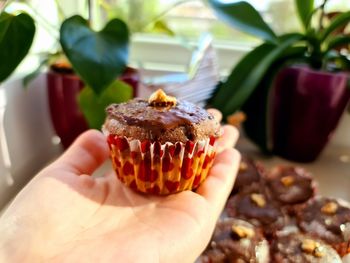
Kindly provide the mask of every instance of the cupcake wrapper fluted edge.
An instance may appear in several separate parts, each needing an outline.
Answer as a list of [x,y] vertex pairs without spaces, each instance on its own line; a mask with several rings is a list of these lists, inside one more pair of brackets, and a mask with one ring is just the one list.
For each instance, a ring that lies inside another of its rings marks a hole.
[[195,142],[189,141],[185,143],[178,142],[174,144],[169,142],[162,144],[158,142],[143,141],[121,137],[109,133],[107,140],[110,150],[112,164],[117,176],[122,183],[135,190],[144,193],[160,195],[166,195],[188,190],[195,190],[206,178],[212,165],[216,152],[216,143],[215,137],[211,137],[205,140]]

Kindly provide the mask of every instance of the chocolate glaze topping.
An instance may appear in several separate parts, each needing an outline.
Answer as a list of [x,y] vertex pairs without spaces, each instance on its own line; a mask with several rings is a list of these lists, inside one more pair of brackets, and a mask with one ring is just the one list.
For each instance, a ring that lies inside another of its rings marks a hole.
[[238,191],[242,189],[246,186],[250,185],[255,182],[257,182],[261,179],[261,175],[258,168],[254,162],[254,161],[248,158],[243,156],[240,165],[239,170],[237,175],[232,193],[233,194],[237,193]]
[[295,204],[304,202],[311,198],[314,194],[314,189],[312,177],[306,171],[301,168],[289,166],[278,166],[269,173],[267,177],[267,184],[271,190],[271,192],[276,200],[277,200],[283,204]]
[[267,237],[273,236],[275,232],[283,228],[287,223],[287,218],[278,204],[272,200],[267,191],[266,187],[262,184],[253,184],[248,187],[234,195],[228,200],[226,205],[225,212],[228,216],[237,218],[245,220],[263,229],[264,233]]
[[245,219],[256,219],[264,225],[268,225],[273,223],[277,221],[282,214],[278,208],[274,206],[271,202],[267,202],[264,206],[260,206],[252,199],[250,195],[242,195],[235,199],[230,199],[228,204],[232,206],[233,210],[230,210],[229,215],[232,216],[241,217]]
[[332,248],[321,241],[298,233],[291,234],[277,237],[272,243],[271,246],[272,262],[281,263],[303,262],[308,263],[333,263],[342,262],[340,258],[337,254]]
[[318,197],[317,199],[311,200],[297,210],[297,218],[299,225],[303,231],[307,232],[316,236],[332,244],[339,243],[347,241],[344,234],[346,230],[345,228],[350,221],[350,208],[346,207],[341,204],[336,200],[331,198],[322,197]]
[[109,123],[109,121],[114,120],[120,125],[127,127],[135,127],[141,129],[149,134],[146,139],[156,140],[159,138],[163,137],[166,132],[179,128],[184,133],[188,140],[195,140],[209,135],[219,136],[220,126],[207,111],[193,104],[186,101],[177,100],[176,105],[170,106],[159,104],[151,104],[147,101],[142,99],[134,99],[126,103],[110,105],[106,110],[108,115],[105,125],[113,134],[113,124]]
[[[265,240],[261,232],[252,225],[247,222],[240,220],[231,218],[227,218],[218,222],[214,233],[212,239],[199,262],[215,262],[219,263],[228,262],[236,263],[241,262],[264,262],[264,260],[257,258],[257,250],[259,246],[263,246],[262,241]],[[245,230],[251,232],[247,237],[239,237],[234,230],[236,228],[241,228]]]
[[169,129],[186,124],[187,125],[193,123],[198,123],[203,120],[208,119],[210,115],[204,110],[197,106],[185,101],[178,101],[175,107],[155,107],[149,105],[148,101],[140,99],[135,99],[128,103],[116,104],[110,105],[107,109],[108,115],[128,125],[135,125],[145,127],[163,127],[161,128]]

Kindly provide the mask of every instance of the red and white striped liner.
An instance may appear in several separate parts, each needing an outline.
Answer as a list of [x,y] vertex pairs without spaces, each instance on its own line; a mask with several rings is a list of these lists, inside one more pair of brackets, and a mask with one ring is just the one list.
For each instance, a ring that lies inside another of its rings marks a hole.
[[133,139],[131,140],[125,137],[120,137],[111,134],[107,136],[107,141],[110,148],[112,162],[118,178],[122,182],[129,187],[140,192],[159,195],[166,195],[176,193],[182,191],[196,189],[206,178],[212,165],[216,152],[216,144],[215,136],[207,139],[195,142],[188,141],[185,143],[178,142],[174,144],[168,142],[163,144],[159,142],[142,141]]

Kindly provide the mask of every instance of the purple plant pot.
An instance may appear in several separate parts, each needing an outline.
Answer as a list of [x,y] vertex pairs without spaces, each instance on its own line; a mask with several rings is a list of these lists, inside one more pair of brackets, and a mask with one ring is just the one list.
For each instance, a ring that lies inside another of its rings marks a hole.
[[271,95],[272,107],[271,115],[273,152],[287,159],[300,162],[310,162],[315,160],[319,155],[329,140],[338,123],[340,118],[344,111],[350,97],[350,90],[348,86],[349,74],[345,73],[334,73],[314,70],[304,66],[292,66],[281,70],[275,80]]
[[[80,78],[70,70],[64,69],[56,69],[53,66],[47,74],[47,79],[48,97],[51,119],[54,128],[57,135],[61,140],[63,147],[66,148],[83,132],[89,128],[86,120],[78,105],[77,98],[80,91],[84,86],[84,85]],[[133,87],[134,93],[136,97],[138,84],[140,79],[139,72],[135,69],[128,67],[120,78],[121,79]]]

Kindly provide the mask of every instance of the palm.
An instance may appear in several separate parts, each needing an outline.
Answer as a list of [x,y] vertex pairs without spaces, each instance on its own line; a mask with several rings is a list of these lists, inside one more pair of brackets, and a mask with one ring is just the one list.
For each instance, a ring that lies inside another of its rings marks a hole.
[[[204,184],[198,189],[198,193],[188,191],[165,197],[141,195],[127,188],[118,181],[113,173],[100,178],[94,178],[88,175],[107,157],[107,149],[95,160],[82,160],[86,165],[70,165],[71,157],[68,152],[61,158],[61,162],[57,162],[42,171],[31,183],[33,187],[25,189],[15,202],[19,203],[20,209],[16,216],[22,218],[37,237],[33,250],[42,250],[41,259],[61,262],[65,260],[69,262],[88,262],[92,261],[109,262],[178,262],[179,251],[181,251],[182,262],[191,262],[203,250],[209,239],[217,217],[222,207],[213,204],[213,198],[225,199],[231,183],[227,184],[215,177],[207,180],[213,184],[220,183],[222,187],[227,188],[222,196],[218,194],[214,195],[207,190],[212,186]],[[218,161],[212,170],[220,175],[225,173],[222,161]],[[232,159],[232,155],[223,152],[221,160]],[[11,206],[4,217],[15,213]],[[33,240],[28,240],[24,247],[33,244]],[[237,166],[231,166],[232,174]],[[235,164],[239,159],[235,156]],[[90,159],[90,155],[84,157]]]

